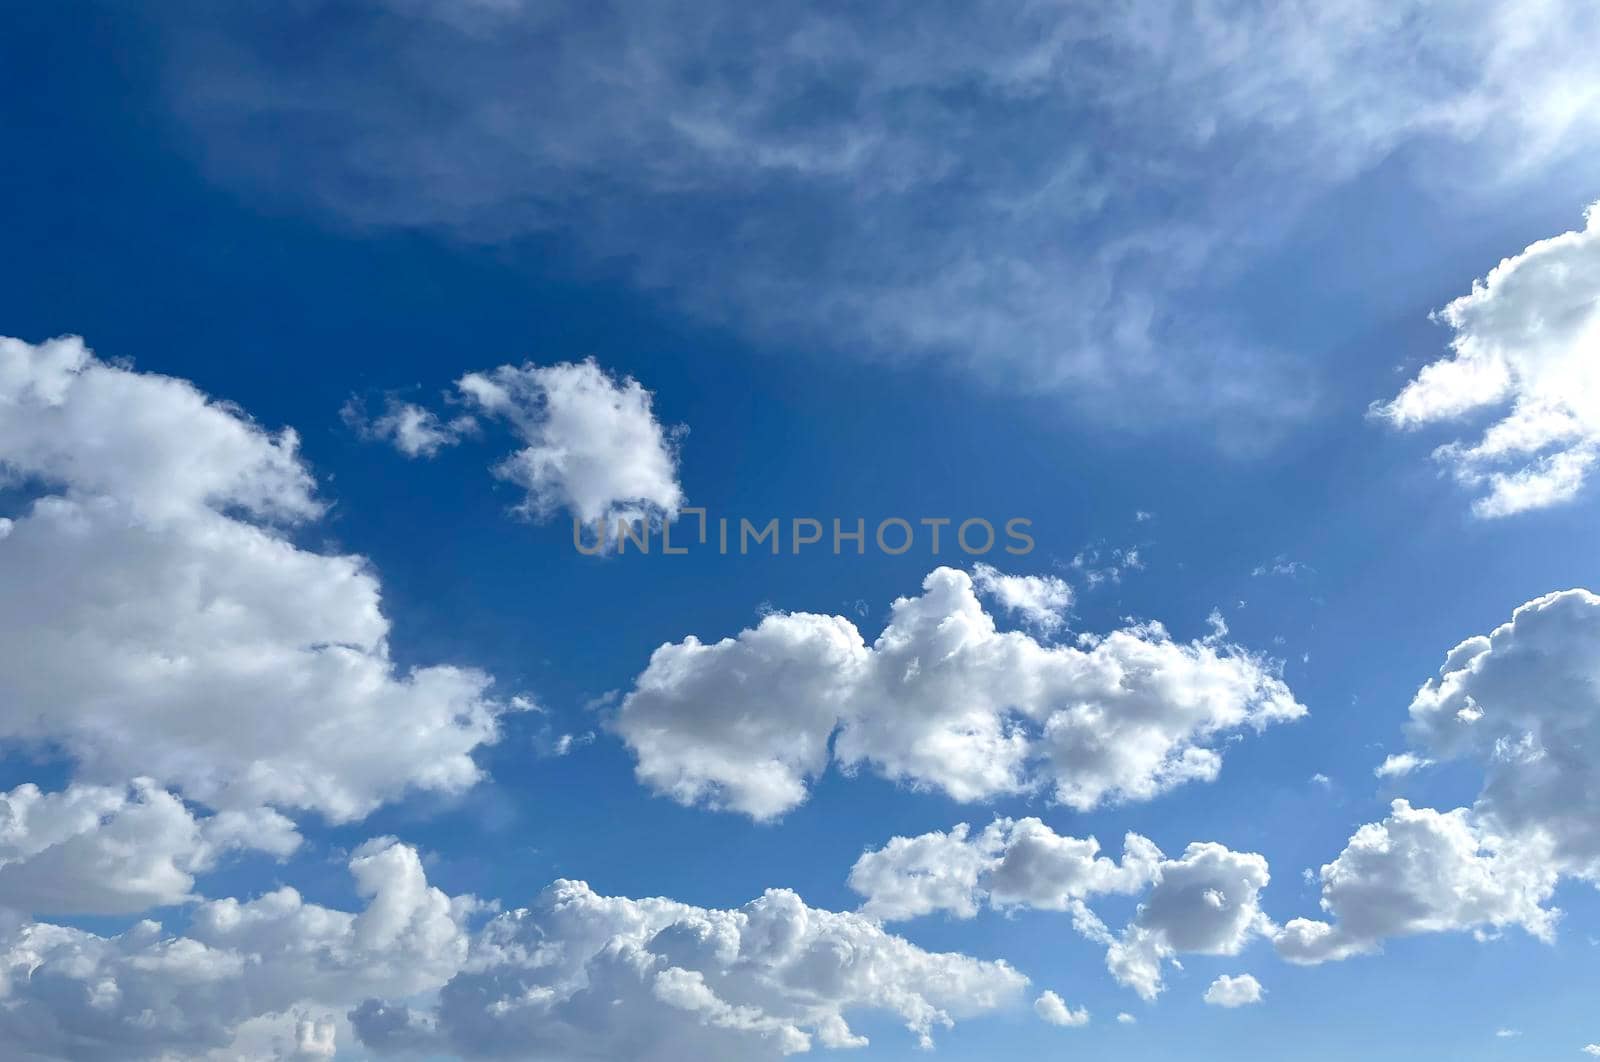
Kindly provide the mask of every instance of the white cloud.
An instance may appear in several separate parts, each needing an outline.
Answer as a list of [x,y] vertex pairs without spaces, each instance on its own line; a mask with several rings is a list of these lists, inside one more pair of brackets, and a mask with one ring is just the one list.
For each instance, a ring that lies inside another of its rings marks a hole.
[[1126,1012],[1119,1012],[1115,1019],[1119,1024],[1128,1025],[1132,1025],[1137,1023],[1137,1019],[1133,1015]]
[[250,847],[282,857],[293,853],[300,839],[292,823],[268,809],[230,811],[198,820],[177,798],[142,779],[123,789],[75,784],[59,792],[45,793],[31,783],[0,794],[0,906],[33,914],[133,914],[155,906],[181,904],[193,899],[194,876],[213,868],[223,851]]
[[1258,1003],[1262,1000],[1264,990],[1256,978],[1249,974],[1237,975],[1222,975],[1212,982],[1204,994],[1203,999],[1206,1004],[1230,1009]]
[[344,421],[364,437],[388,441],[405,456],[428,458],[435,456],[443,447],[457,445],[465,435],[476,429],[476,420],[469,416],[461,416],[446,422],[433,412],[415,404],[401,401],[391,396],[386,399],[384,413],[369,421],[362,403],[353,398],[340,410]]
[[865,852],[850,871],[849,886],[866,899],[861,913],[886,921],[898,921],[942,911],[963,919],[974,917],[984,902],[997,909],[1017,907],[1060,911],[1079,910],[1082,900],[1097,895],[1134,893],[1153,879],[1162,854],[1150,840],[1129,832],[1125,839],[1121,864],[1101,855],[1098,840],[1060,836],[1035,817],[1018,821],[1002,817],[974,838],[965,823],[948,831],[892,839],[881,848]]
[[1433,765],[1434,761],[1409,752],[1397,754],[1390,754],[1374,771],[1374,776],[1381,778],[1397,778],[1406,776],[1416,771]]
[[1162,965],[1185,953],[1234,956],[1256,937],[1272,937],[1277,930],[1259,907],[1260,892],[1270,881],[1267,861],[1260,854],[1235,852],[1218,843],[1191,843],[1181,858],[1160,862],[1154,885],[1121,935],[1113,939],[1106,933],[1107,966],[1118,982],[1133,989],[1145,1000],[1154,999],[1163,989]]
[[[1279,357],[1232,336],[1216,305],[1218,284],[1251,267],[1314,198],[1378,164],[1406,158],[1426,186],[1509,178],[1585,152],[1595,144],[1600,95],[1592,14],[1585,0],[1519,5],[1382,0],[1216,6],[1207,4],[884,4],[846,10],[803,5],[753,21],[731,2],[612,10],[576,35],[558,32],[584,5],[395,1],[346,20],[350,39],[383,41],[335,64],[285,64],[264,42],[313,33],[319,5],[281,7],[268,16],[167,21],[172,100],[203,141],[212,172],[258,192],[310,202],[354,223],[444,228],[473,241],[511,241],[546,230],[703,316],[800,349],[822,347],[867,357],[937,358],[996,386],[1069,396],[1087,416],[1159,426],[1176,416],[1245,414],[1240,436],[1302,410],[1303,379]],[[418,97],[430,101],[425,123],[405,108]]]
[[1036,1015],[1048,1024],[1065,1027],[1078,1027],[1090,1023],[1090,1014],[1086,1008],[1071,1009],[1055,991],[1046,990],[1035,1001],[1033,1006]]
[[1158,623],[1138,624],[1070,646],[1045,645],[1021,631],[998,632],[964,572],[942,567],[925,577],[922,595],[894,601],[888,625],[870,647],[846,617],[773,612],[739,636],[708,645],[693,637],[659,647],[609,724],[636,754],[639,780],[685,804],[702,803],[768,820],[804,802],[809,784],[833,759],[847,770],[869,764],[886,777],[972,802],[1046,787],[1055,800],[1081,811],[1112,802],[1149,799],[1187,782],[1214,780],[1221,767],[1220,739],[1297,718],[1305,713],[1269,662],[1216,639],[1176,643]]
[[115,784],[143,775],[213,808],[246,810],[268,804],[320,810],[337,821],[355,818],[411,787],[458,791],[478,779],[472,750],[495,739],[501,705],[486,696],[490,679],[478,671],[436,665],[399,674],[388,652],[389,622],[379,609],[379,583],[362,557],[314,553],[295,546],[284,527],[312,520],[323,512],[291,431],[269,434],[232,407],[211,401],[186,382],[100,362],[74,336],[36,345],[0,338],[0,466],[43,492],[15,517],[0,553],[0,739],[56,746],[75,758],[82,781]]
[[1074,599],[1071,587],[1063,580],[1055,576],[1019,575],[1003,574],[988,564],[977,564],[972,571],[974,583],[979,592],[990,597],[1007,611],[1019,615],[1026,624],[1044,633],[1054,633],[1063,627]]
[[1586,213],[1586,228],[1537,242],[1499,264],[1467,294],[1451,302],[1437,315],[1454,330],[1451,356],[1426,366],[1393,401],[1375,408],[1376,413],[1402,429],[1456,419],[1485,408],[1496,408],[1501,416],[1476,444],[1450,443],[1434,454],[1465,485],[1484,488],[1473,509],[1481,517],[1498,517],[1559,504],[1576,496],[1600,454],[1600,360],[1593,355],[1600,342],[1600,203]]
[[27,1057],[78,1062],[242,1056],[226,1049],[242,1037],[280,1043],[271,1058],[306,1060],[331,1056],[336,1027],[329,1015],[374,994],[405,996],[438,988],[458,971],[469,950],[464,920],[477,906],[470,897],[453,899],[428,886],[416,851],[385,838],[364,845],[349,863],[366,908],[355,915],[306,902],[293,888],[282,888],[246,902],[229,899],[199,904],[184,936],[169,936],[156,921],[143,921],[112,938],[49,923],[27,922],[0,931],[0,1039]]
[[1592,1056],[1600,1056],[1600,1044],[1594,1044],[1592,1043],[1585,1046],[1582,1050],[1585,1053]]
[[1315,963],[1375,951],[1386,938],[1423,933],[1496,930],[1515,924],[1540,939],[1550,939],[1559,913],[1545,907],[1557,880],[1548,852],[1483,834],[1463,808],[1444,813],[1395,800],[1387,819],[1360,827],[1335,862],[1321,867],[1322,906],[1334,922],[1295,919],[1286,924],[1275,940],[1280,955],[1294,963]]
[[1570,590],[1540,597],[1516,609],[1511,620],[1488,635],[1468,639],[1449,653],[1439,675],[1420,689],[1410,707],[1412,743],[1443,759],[1469,759],[1482,765],[1486,777],[1472,811],[1487,832],[1523,841],[1534,848],[1547,841],[1560,872],[1600,882],[1600,821],[1591,811],[1600,804],[1600,687],[1594,679],[1600,668],[1600,597],[1585,590]]
[[775,889],[737,910],[709,910],[668,900],[601,897],[582,882],[558,881],[532,907],[500,916],[483,928],[464,971],[441,990],[436,1008],[426,1011],[374,999],[351,1016],[362,1041],[377,1051],[407,1049],[475,1058],[514,1056],[532,1061],[674,1062],[691,1057],[716,1062],[753,1062],[814,1049],[866,1046],[846,1021],[853,1012],[879,1012],[898,1017],[925,1048],[936,1030],[965,1018],[1019,1004],[1028,979],[1004,964],[923,951],[861,916],[808,908],[793,892]]
[[[1600,693],[1593,678],[1600,665],[1600,597],[1581,589],[1548,594],[1516,609],[1511,620],[1488,635],[1470,638],[1449,651],[1438,677],[1421,686],[1410,707],[1409,735],[1413,744],[1442,760],[1467,759],[1481,764],[1485,779],[1473,806],[1443,813],[1396,800],[1388,819],[1361,827],[1336,861],[1322,868],[1323,906],[1333,922],[1296,919],[1285,925],[1276,946],[1290,961],[1317,962],[1377,950],[1388,936],[1469,930],[1483,937],[1513,925],[1540,939],[1551,940],[1560,912],[1547,905],[1562,875],[1600,882],[1600,826],[1589,811],[1600,799]],[[1405,753],[1385,761],[1396,768],[1433,762],[1419,753]]]
[[677,477],[677,457],[672,438],[655,419],[651,393],[630,377],[617,379],[591,359],[578,363],[562,363],[550,366],[501,366],[488,372],[467,374],[456,384],[464,396],[487,416],[508,420],[526,445],[496,466],[496,474],[528,492],[519,510],[534,519],[546,519],[563,508],[588,525],[602,519],[612,528],[617,520],[655,519],[675,516],[684,499]]

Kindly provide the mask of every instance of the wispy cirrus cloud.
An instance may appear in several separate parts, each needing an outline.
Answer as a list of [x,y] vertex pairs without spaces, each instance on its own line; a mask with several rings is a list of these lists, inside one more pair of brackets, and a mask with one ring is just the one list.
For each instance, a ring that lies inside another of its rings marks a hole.
[[595,261],[622,262],[642,288],[665,291],[689,311],[779,345],[949,365],[999,389],[1062,398],[1099,422],[1146,426],[1199,418],[1246,442],[1305,413],[1311,370],[1289,352],[1259,348],[1223,308],[1231,279],[1316,196],[1406,149],[1428,181],[1514,178],[1591,146],[1600,130],[1594,20],[1578,0],[1512,8],[1482,0],[1445,5],[1374,0],[1266,4],[1243,1],[1099,5],[899,2],[849,10],[809,6],[757,12],[729,2],[641,6],[406,1],[200,9],[167,24],[173,104],[198,133],[208,167],[221,179],[358,224],[428,228],[487,243],[550,232]]

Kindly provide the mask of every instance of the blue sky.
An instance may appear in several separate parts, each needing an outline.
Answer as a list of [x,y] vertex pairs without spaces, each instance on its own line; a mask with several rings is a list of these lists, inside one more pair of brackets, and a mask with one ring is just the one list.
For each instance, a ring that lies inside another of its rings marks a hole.
[[[1576,1058],[1599,1039],[1600,598],[1558,595],[1420,695],[1456,645],[1510,623],[1520,606],[1599,582],[1600,221],[1593,30],[1579,5],[732,6],[410,1],[135,10],[72,2],[12,13],[0,50],[0,1031],[18,1059],[918,1057],[921,1018],[940,1058]],[[1028,554],[579,555],[571,521],[587,499],[669,520],[681,504],[718,518],[1028,518]],[[1005,901],[1023,830],[959,844],[949,831],[1036,818],[1059,838],[1095,838],[1129,883],[1086,886],[1064,863]],[[794,962],[757,933],[765,889],[793,890],[810,908],[816,955]],[[1020,775],[980,736],[917,744],[941,712],[993,723],[1028,748]],[[923,594],[926,578],[960,599],[895,656],[891,602]],[[921,880],[968,903],[891,908],[852,868],[880,852],[878,882]],[[1221,756],[1214,779],[1128,765],[1142,740]],[[1193,842],[1271,875],[1183,888]],[[979,563],[1056,592],[1054,609],[1008,610]],[[385,414],[409,408],[440,432],[433,453],[407,453]],[[588,882],[588,930],[548,907],[557,878]],[[1219,977],[1251,975],[1260,997],[1236,1008],[1203,999]],[[558,968],[496,949],[506,937],[560,943]],[[931,868],[898,864],[890,839],[937,836]],[[536,482],[492,469],[525,448],[555,460]],[[502,375],[528,390],[497,406],[463,376]],[[1068,672],[1121,653],[1120,692]],[[918,1002],[873,996],[839,947]],[[1042,896],[1071,894],[1104,923],[1099,936]],[[741,925],[740,959],[710,954],[704,940]],[[1141,834],[1165,857],[1141,870],[1122,837]],[[224,917],[235,898],[263,920],[259,939]],[[555,1003],[473,1006],[554,985]],[[291,885],[299,918],[255,899]],[[829,1047],[834,1016],[870,1043]],[[794,783],[780,807],[737,795]],[[1088,1020],[1053,1024],[1045,991]],[[1409,752],[1423,766],[1380,777],[1385,758]],[[804,735],[821,743],[821,762],[794,769]],[[1063,800],[1060,785],[1102,784],[1087,801]],[[1326,939],[1295,936],[1295,919],[1326,923]]]

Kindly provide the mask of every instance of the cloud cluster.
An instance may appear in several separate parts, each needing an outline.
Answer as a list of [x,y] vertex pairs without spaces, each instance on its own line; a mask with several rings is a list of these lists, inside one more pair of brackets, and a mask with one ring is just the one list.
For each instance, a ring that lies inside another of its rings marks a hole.
[[1475,444],[1456,442],[1440,447],[1434,454],[1464,484],[1485,491],[1473,505],[1479,517],[1498,517],[1550,506],[1572,499],[1586,481],[1600,453],[1600,301],[1600,203],[1587,211],[1585,228],[1536,242],[1502,263],[1437,315],[1454,330],[1451,356],[1429,364],[1391,402],[1375,407],[1375,413],[1401,429],[1457,420],[1485,409],[1496,409],[1499,417]]
[[377,580],[362,557],[315,553],[295,545],[289,531],[323,512],[291,430],[270,435],[232,406],[210,400],[186,382],[99,361],[74,336],[39,344],[0,338],[0,468],[24,499],[0,545],[0,738],[61,749],[74,757],[82,780],[116,785],[145,776],[213,809],[246,810],[266,805],[317,810],[338,821],[356,818],[412,787],[459,791],[479,778],[472,750],[495,739],[503,705],[487,696],[490,679],[476,670],[434,665],[401,673],[390,657]]
[[1079,910],[1083,901],[1097,895],[1135,893],[1155,878],[1162,855],[1151,841],[1133,832],[1126,835],[1121,863],[1101,855],[1097,839],[1062,836],[1035,817],[1018,820],[1001,818],[974,838],[966,824],[913,837],[895,837],[879,849],[866,851],[853,866],[849,879],[850,888],[865,898],[861,913],[886,921],[898,921],[943,911],[960,918],[973,918],[983,903],[1000,910],[1017,907],[1060,911]]
[[1022,631],[998,631],[965,572],[941,567],[924,578],[922,595],[895,600],[888,624],[870,647],[846,617],[774,612],[737,636],[707,645],[694,637],[659,647],[609,724],[637,756],[639,780],[685,804],[699,803],[770,820],[803,803],[809,783],[833,760],[848,770],[867,764],[888,778],[971,802],[1044,788],[1059,802],[1083,811],[1110,802],[1148,799],[1187,782],[1213,780],[1222,766],[1219,738],[1299,718],[1305,712],[1269,662],[1215,639],[1176,643],[1158,623],[1142,624],[1061,646],[1044,644]]
[[[1152,1000],[1163,988],[1162,966],[1183,953],[1236,956],[1253,939],[1273,937],[1278,930],[1260,908],[1260,893],[1270,880],[1267,861],[1260,854],[1235,852],[1217,843],[1192,843],[1178,859],[1167,858],[1149,839],[1129,832],[1120,864],[1101,854],[1097,840],[1062,836],[1037,819],[1000,819],[974,838],[966,824],[913,837],[897,837],[860,857],[850,873],[849,886],[865,898],[861,913],[889,922],[945,911],[959,918],[973,918],[984,904],[996,910],[1023,909],[1068,912],[1078,933],[1107,948],[1106,965],[1116,980]],[[1119,934],[1113,933],[1087,903],[1099,896],[1135,894],[1145,892],[1134,918]]]
[[301,843],[293,823],[270,809],[232,810],[198,819],[179,799],[143,778],[123,788],[76,784],[49,794],[28,783],[0,795],[0,906],[36,914],[133,914],[155,907],[191,901],[195,875],[212,869],[223,852],[248,848],[285,858]]
[[531,907],[498,916],[482,930],[464,969],[439,992],[437,1005],[427,1011],[373,999],[351,1014],[362,1042],[379,1052],[447,1052],[463,1058],[517,1057],[534,1061],[674,1062],[691,1057],[716,1062],[753,1062],[821,1048],[864,1047],[868,1042],[847,1024],[851,1012],[882,1012],[899,1018],[925,1048],[936,1030],[960,1019],[1020,1003],[1027,979],[1003,963],[925,952],[861,916],[813,909],[788,890],[774,890],[736,910],[710,910],[668,900],[601,897],[580,881],[557,881]]
[[293,888],[282,888],[249,901],[221,900],[198,904],[183,935],[168,935],[159,923],[145,920],[110,938],[51,923],[23,922],[0,929],[0,1040],[23,1057],[84,1062],[209,1057],[249,1038],[273,1051],[256,1057],[298,1061],[333,1057],[341,1012],[373,994],[404,996],[439,988],[457,973],[469,950],[465,920],[478,906],[470,897],[452,898],[428,885],[416,850],[379,838],[356,851],[348,864],[367,907],[353,914],[308,903]]
[[848,10],[810,6],[760,16],[730,1],[600,9],[583,5],[393,1],[337,10],[341,34],[310,53],[286,54],[268,41],[321,38],[326,3],[219,10],[167,23],[172,100],[203,142],[212,173],[261,193],[307,202],[356,223],[438,227],[479,242],[550,231],[699,313],[786,345],[949,362],[996,386],[1069,396],[1088,415],[1141,424],[1235,411],[1253,427],[1297,415],[1304,380],[1220,322],[1218,288],[1318,193],[1393,156],[1423,159],[1430,179],[1459,181],[1529,170],[1595,143],[1599,94],[1593,23],[1583,0],[1514,7],[1481,0],[1438,6],[1419,0],[1053,4],[893,2]]

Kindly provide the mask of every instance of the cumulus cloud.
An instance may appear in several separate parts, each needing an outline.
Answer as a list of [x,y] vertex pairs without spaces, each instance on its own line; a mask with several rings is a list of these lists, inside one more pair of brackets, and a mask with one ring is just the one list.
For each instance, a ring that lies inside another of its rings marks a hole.
[[1044,633],[1054,633],[1063,627],[1074,599],[1070,585],[1058,577],[1050,576],[1004,574],[986,563],[975,566],[972,574],[975,586],[980,593],[991,598],[1005,610],[1020,617],[1024,623]]
[[1560,912],[1548,905],[1561,876],[1600,882],[1600,828],[1590,810],[1600,799],[1600,692],[1594,677],[1600,667],[1600,596],[1577,589],[1548,594],[1516,608],[1510,621],[1487,635],[1470,638],[1449,651],[1437,677],[1421,686],[1410,706],[1409,738],[1421,751],[1390,756],[1378,773],[1397,777],[1435,758],[1476,762],[1484,772],[1483,786],[1471,807],[1442,812],[1395,800],[1389,817],[1358,829],[1339,858],[1321,869],[1322,905],[1333,921],[1294,919],[1277,938],[1278,951],[1293,962],[1316,962],[1376,951],[1386,938],[1419,933],[1470,931],[1485,937],[1513,925],[1542,940],[1552,939]]
[[268,809],[235,810],[197,819],[179,799],[143,778],[120,788],[76,784],[49,794],[28,783],[0,795],[0,906],[36,915],[132,914],[154,907],[191,901],[195,875],[213,868],[221,854],[232,849],[253,848],[281,857],[291,854],[301,842],[292,822]]
[[888,624],[870,647],[846,617],[774,612],[737,636],[708,644],[693,637],[659,647],[609,723],[636,755],[639,780],[684,804],[700,803],[769,820],[804,802],[810,781],[834,761],[847,770],[869,765],[887,778],[941,791],[959,801],[978,801],[1045,788],[1055,800],[1081,811],[1116,801],[1147,800],[1186,782],[1214,780],[1221,768],[1221,739],[1301,717],[1305,712],[1269,662],[1215,638],[1180,644],[1157,623],[1139,624],[1063,647],[1043,644],[1023,631],[998,631],[965,572],[941,567],[925,577],[922,595],[895,600]]
[[1270,938],[1278,931],[1259,906],[1260,893],[1271,880],[1266,859],[1259,854],[1236,852],[1214,842],[1191,843],[1180,858],[1164,860],[1157,867],[1156,879],[1130,924],[1114,939],[1102,928],[1098,934],[1108,945],[1106,964],[1116,980],[1151,1001],[1164,989],[1163,966],[1185,953],[1236,956],[1255,938]]
[[98,361],[75,336],[39,344],[0,338],[0,467],[34,491],[0,545],[0,739],[61,749],[75,758],[82,781],[116,784],[146,776],[196,802],[227,811],[270,805],[315,809],[338,821],[358,817],[410,787],[459,791],[479,778],[472,750],[495,739],[502,705],[487,695],[490,679],[476,670],[434,665],[400,673],[388,654],[389,622],[379,609],[379,583],[363,558],[299,549],[287,532],[323,512],[291,430],[270,434],[233,407],[212,401],[186,382]]
[[432,458],[443,448],[458,444],[464,435],[476,430],[476,420],[470,416],[461,416],[445,422],[435,413],[415,404],[401,401],[391,396],[386,399],[384,412],[376,418],[368,419],[363,403],[353,397],[341,410],[342,419],[363,437],[386,441],[408,457]]
[[1203,998],[1205,1003],[1230,1009],[1259,1003],[1263,995],[1263,988],[1254,976],[1247,974],[1235,976],[1229,975],[1221,975],[1207,988]]
[[1136,893],[1153,879],[1162,856],[1152,841],[1132,832],[1126,836],[1121,864],[1101,855],[1098,840],[1061,836],[1035,817],[1018,821],[1002,817],[974,838],[967,824],[914,837],[896,837],[880,848],[863,853],[848,877],[851,889],[866,898],[861,913],[886,921],[898,921],[942,911],[960,918],[974,918],[983,902],[999,910],[1017,907],[1075,912],[1089,896]]
[[931,1046],[934,1032],[964,1018],[1019,1004],[1028,980],[1003,963],[924,951],[860,916],[808,908],[793,892],[775,889],[737,910],[704,909],[668,900],[601,897],[580,881],[557,881],[531,907],[501,915],[484,927],[462,972],[442,989],[431,1011],[372,998],[352,1013],[351,1020],[364,1043],[376,1051],[448,1052],[463,1058],[519,1057],[534,1062],[676,1062],[687,1057],[717,1062],[755,1062],[819,1048],[865,1047],[868,1039],[852,1031],[846,1016],[860,1012],[897,1016],[922,1046]]
[[1545,906],[1558,880],[1546,848],[1532,848],[1485,834],[1462,808],[1447,812],[1415,807],[1399,798],[1384,821],[1361,826],[1335,861],[1321,868],[1322,906],[1333,922],[1295,919],[1285,925],[1274,941],[1280,955],[1295,963],[1316,963],[1377,950],[1386,938],[1415,934],[1473,930],[1482,933],[1516,925],[1540,939],[1551,939],[1559,913]]
[[1053,991],[1046,990],[1034,1002],[1034,1011],[1039,1018],[1049,1024],[1065,1027],[1074,1027],[1086,1025],[1090,1020],[1090,1014],[1086,1008],[1071,1009],[1058,994]]
[[375,994],[406,996],[438,988],[457,973],[469,950],[465,920],[478,906],[470,897],[451,898],[428,885],[416,850],[381,838],[358,849],[348,864],[367,907],[353,914],[308,903],[293,888],[282,888],[249,901],[219,900],[197,905],[186,933],[175,937],[148,919],[110,938],[51,923],[25,922],[0,932],[0,1038],[25,1057],[83,1062],[216,1057],[243,1038],[274,1046],[272,1058],[308,1060],[332,1057],[338,1028],[327,1014]]
[[1392,401],[1374,408],[1377,414],[1401,429],[1457,420],[1468,414],[1492,407],[1499,417],[1476,443],[1455,442],[1439,448],[1434,455],[1466,486],[1483,489],[1473,508],[1480,517],[1504,516],[1567,502],[1580,491],[1600,453],[1600,321],[1600,203],[1587,211],[1585,228],[1536,242],[1498,265],[1467,294],[1449,303],[1437,316],[1454,330],[1451,356],[1427,365]]
[[591,359],[578,363],[562,363],[550,366],[501,366],[488,372],[467,374],[456,384],[463,396],[486,416],[507,420],[526,445],[498,464],[495,474],[527,491],[519,510],[533,519],[546,519],[562,508],[585,523],[660,519],[674,517],[685,499],[677,479],[677,457],[673,438],[654,417],[651,393],[630,377],[617,379]]
[[1418,0],[1339,0],[1331,3],[1015,5],[894,2],[847,10],[809,5],[759,17],[730,1],[604,10],[581,4],[392,2],[342,11],[340,61],[282,53],[267,41],[315,38],[322,3],[219,9],[164,24],[173,103],[195,128],[211,172],[259,193],[307,202],[360,225],[435,226],[476,241],[509,241],[548,230],[699,314],[799,349],[820,346],[868,356],[939,359],[996,386],[1068,396],[1088,415],[1144,424],[1232,413],[1248,432],[1303,411],[1304,380],[1285,361],[1231,334],[1216,293],[1317,194],[1387,159],[1418,159],[1432,181],[1498,177],[1581,153],[1595,142],[1600,96],[1589,5],[1569,0],[1516,8],[1481,0],[1441,7]]
[[1600,596],[1578,589],[1545,595],[1516,608],[1511,620],[1487,635],[1467,639],[1448,654],[1437,678],[1423,685],[1411,703],[1409,732],[1412,742],[1440,759],[1463,759],[1480,764],[1485,780],[1472,811],[1489,833],[1549,846],[1556,866],[1564,873],[1600,882],[1600,821],[1591,811],[1600,804],[1600,671]]

